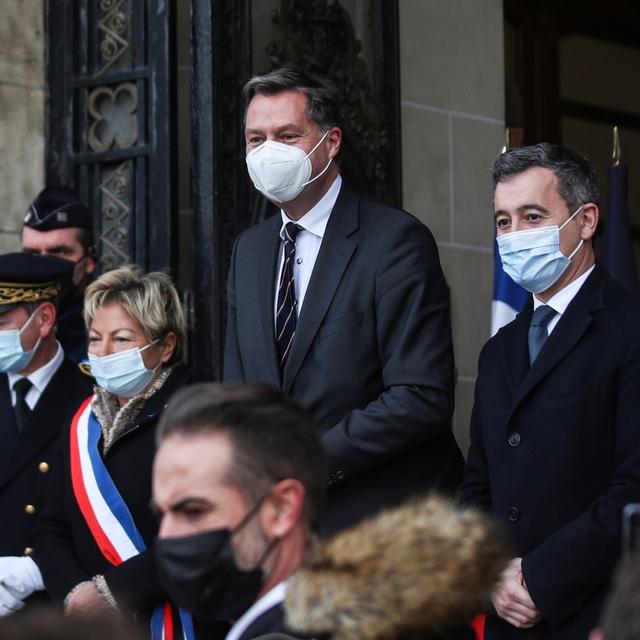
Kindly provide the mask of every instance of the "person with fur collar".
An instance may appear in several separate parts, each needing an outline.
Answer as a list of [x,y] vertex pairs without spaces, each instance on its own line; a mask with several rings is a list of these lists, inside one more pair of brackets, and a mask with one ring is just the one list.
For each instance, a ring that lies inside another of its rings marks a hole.
[[467,621],[488,606],[490,593],[507,562],[508,553],[501,537],[487,517],[474,510],[461,510],[442,497],[430,497],[409,502],[397,508],[383,512],[322,543],[312,552],[304,566],[289,581],[284,606],[287,626],[296,632],[337,640],[389,640],[474,638]]

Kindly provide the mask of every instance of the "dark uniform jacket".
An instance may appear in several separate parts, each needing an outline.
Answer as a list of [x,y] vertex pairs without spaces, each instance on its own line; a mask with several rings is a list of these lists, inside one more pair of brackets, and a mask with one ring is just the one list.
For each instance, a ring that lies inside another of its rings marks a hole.
[[610,576],[620,554],[622,509],[626,503],[640,501],[640,300],[625,293],[598,264],[569,305],[530,368],[527,347],[527,335],[532,312],[531,300],[521,314],[486,344],[481,353],[471,425],[471,444],[460,497],[464,503],[479,505],[490,511],[503,525],[513,545],[514,556],[523,556],[523,573],[530,595],[544,617],[532,630],[518,630],[495,616],[488,619],[486,638],[541,638],[584,639],[595,625]]
[[281,389],[307,409],[321,432],[329,462],[328,531],[340,529],[383,507],[399,503],[409,495],[434,488],[449,489],[461,480],[463,460],[451,430],[454,376],[448,290],[439,261],[437,247],[429,230],[411,215],[355,193],[344,181],[329,219],[300,314],[288,359],[281,376],[274,332],[274,300],[280,242],[281,215],[276,215],[240,235],[233,251],[228,284],[228,316],[224,369],[225,382],[263,382]]
[[7,375],[0,373],[0,556],[19,556],[30,553],[35,548],[33,531],[35,522],[44,505],[47,486],[56,469],[54,450],[56,441],[77,408],[91,393],[93,379],[81,373],[76,365],[65,358],[53,376],[33,409],[28,422],[21,432],[17,434]]
[[[155,607],[167,601],[168,597],[160,585],[156,572],[151,545],[158,530],[158,521],[150,509],[152,464],[155,451],[155,432],[159,416],[174,391],[187,383],[188,373],[186,367],[176,367],[161,388],[146,401],[131,427],[117,437],[104,458],[105,466],[124,500],[147,546],[147,551],[131,558],[118,566],[112,566],[99,549],[79,508],[71,484],[69,453],[69,429],[66,433],[58,454],[58,463],[52,480],[46,509],[38,524],[36,535],[38,548],[35,559],[44,576],[45,584],[53,600],[61,602],[74,586],[99,574],[103,574],[115,599],[126,610],[149,617]],[[102,453],[102,437],[98,446]]]

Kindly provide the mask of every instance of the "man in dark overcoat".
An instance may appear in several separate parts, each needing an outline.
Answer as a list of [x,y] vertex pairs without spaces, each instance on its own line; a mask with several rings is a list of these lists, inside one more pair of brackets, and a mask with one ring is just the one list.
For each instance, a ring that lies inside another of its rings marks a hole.
[[595,625],[611,574],[620,553],[622,508],[640,497],[640,303],[637,296],[623,290],[596,259],[592,242],[599,218],[599,193],[593,169],[581,155],[550,143],[506,151],[495,161],[493,169],[495,215],[498,245],[505,272],[533,294],[522,312],[485,345],[480,356],[470,434],[471,441],[460,500],[487,508],[503,525],[513,545],[514,557],[491,597],[496,613],[487,619],[486,638],[536,638],[583,639]]

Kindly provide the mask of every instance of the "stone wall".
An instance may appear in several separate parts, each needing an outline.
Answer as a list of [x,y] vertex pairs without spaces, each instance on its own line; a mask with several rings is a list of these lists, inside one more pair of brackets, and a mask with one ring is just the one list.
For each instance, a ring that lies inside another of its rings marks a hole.
[[45,69],[44,0],[3,0],[0,29],[0,252],[19,249],[19,231],[26,206],[43,187],[44,174],[45,122]]
[[468,444],[468,430],[479,351],[489,336],[493,270],[493,213],[490,183],[490,168],[493,158],[499,153],[504,141],[504,94],[503,17],[502,0],[400,0],[401,80],[404,208],[420,218],[432,230],[438,243],[443,266],[451,291],[454,344],[458,377],[454,429],[465,454]]

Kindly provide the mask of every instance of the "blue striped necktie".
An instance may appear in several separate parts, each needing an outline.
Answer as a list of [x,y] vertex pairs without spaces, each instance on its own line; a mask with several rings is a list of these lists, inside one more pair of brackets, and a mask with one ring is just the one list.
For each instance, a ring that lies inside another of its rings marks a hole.
[[276,315],[276,337],[281,369],[284,369],[295,333],[297,316],[296,309],[296,299],[294,282],[293,263],[295,255],[295,240],[302,228],[291,221],[284,226],[284,253],[283,262],[278,289]]
[[529,328],[528,339],[530,362],[532,364],[538,355],[542,347],[548,336],[548,325],[550,321],[557,312],[548,305],[542,305],[537,307],[533,313]]

